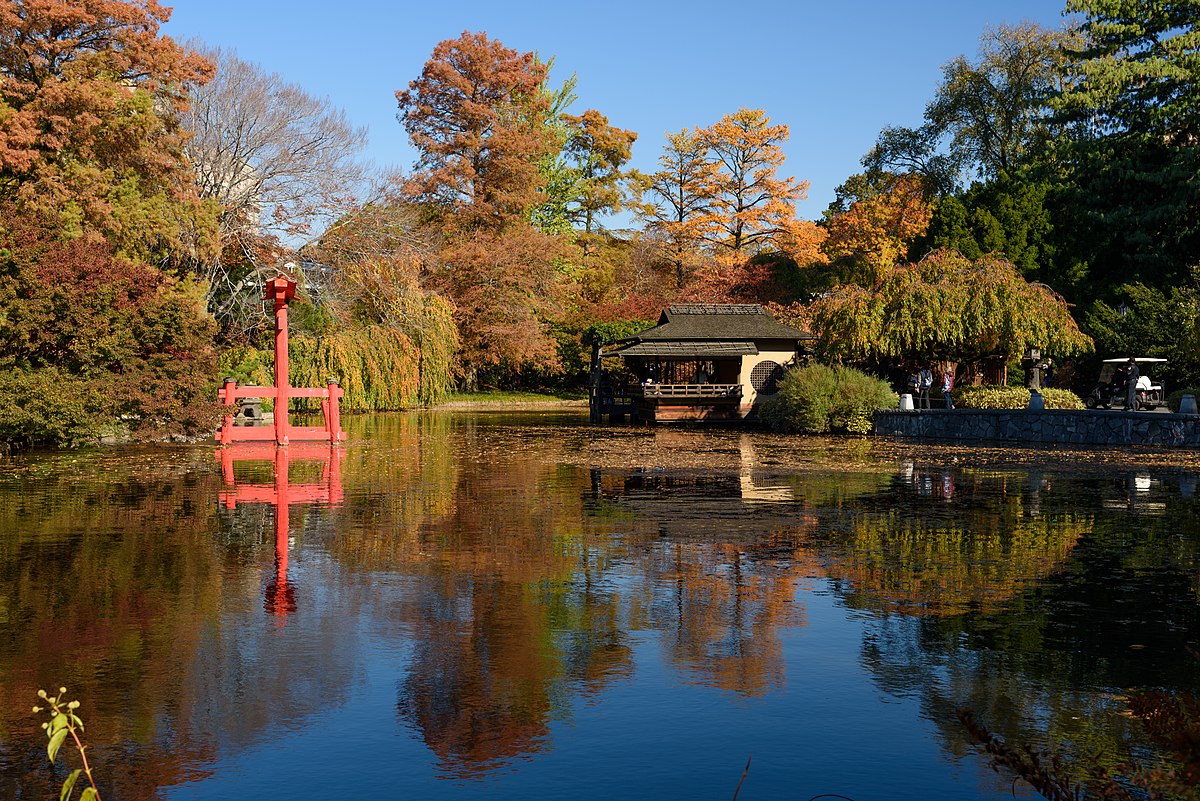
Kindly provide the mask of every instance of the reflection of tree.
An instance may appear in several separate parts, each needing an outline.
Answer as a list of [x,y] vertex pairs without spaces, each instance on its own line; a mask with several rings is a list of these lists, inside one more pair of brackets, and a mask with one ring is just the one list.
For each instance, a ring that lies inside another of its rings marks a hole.
[[[417,645],[399,703],[400,714],[418,729],[446,774],[469,777],[541,748],[552,715],[561,712],[564,685],[571,684],[576,692],[594,693],[607,682],[627,672],[631,655],[618,613],[618,595],[605,586],[604,542],[586,545],[578,483],[584,479],[580,470],[563,476],[553,459],[538,445],[529,449],[519,431],[506,433],[518,441],[500,445],[494,440],[504,432],[483,432],[469,426],[456,430],[447,445],[455,453],[475,454],[484,449],[496,449],[490,459],[461,459],[445,476],[443,513],[422,515],[405,531],[373,532],[406,573],[427,577],[416,599],[400,612]],[[570,490],[547,491],[565,484]]]
[[792,602],[796,584],[804,567],[791,559],[794,546],[784,539],[770,538],[749,545],[670,542],[650,550],[644,567],[652,598],[649,623],[663,632],[670,659],[704,683],[747,695],[759,695],[784,683],[785,675],[782,648],[776,632],[778,627],[800,625],[803,621],[802,609]]
[[[0,488],[0,657],[0,796],[51,795],[53,779],[45,769],[44,739],[26,714],[37,687],[63,683],[83,701],[93,758],[106,764],[105,779],[121,798],[149,797],[158,782],[176,779],[179,760],[160,761],[131,746],[153,738],[183,687],[188,659],[201,635],[200,622],[219,607],[222,596],[249,565],[226,564],[223,552],[205,532],[211,529],[218,479],[204,453],[204,464],[185,460],[164,465],[109,458],[44,459],[35,472],[16,470]],[[194,759],[206,753],[205,744],[180,736],[166,746],[177,755]]]
[[[924,508],[917,502],[904,522],[881,513],[861,514],[873,530],[854,530],[846,549],[823,548],[822,554],[846,580],[842,590],[848,604],[890,613],[872,621],[863,645],[863,661],[882,688],[893,695],[917,697],[951,753],[968,752],[969,735],[954,717],[955,708],[970,708],[1007,742],[1049,746],[1070,756],[1096,756],[1109,768],[1128,758],[1132,743],[1145,742],[1127,713],[1125,695],[1133,689],[1148,685],[1180,690],[1194,688],[1200,679],[1200,666],[1186,651],[1188,641],[1200,636],[1200,612],[1194,582],[1200,562],[1200,527],[1193,500],[1166,495],[1161,514],[1140,515],[1132,508],[1110,513],[1069,514],[1067,508],[1102,508],[1100,501],[1110,488],[1107,479],[1070,480],[1060,476],[1049,493],[1036,473],[1025,483],[1017,476],[958,476],[959,487],[984,519],[963,513],[954,517],[968,522],[960,537],[998,537],[993,554],[973,543],[963,554],[984,563],[983,571],[966,570],[952,547],[936,544],[946,527],[930,525],[937,498]],[[923,526],[930,551],[909,548],[909,538]],[[1008,482],[1001,492],[980,492],[984,483]],[[935,554],[940,564],[933,582],[925,579]],[[858,555],[847,559],[842,552],[850,548]]]
[[1089,518],[1041,518],[1005,523],[1003,519],[980,514],[976,520],[934,522],[895,514],[883,517],[853,513],[841,526],[839,542],[826,550],[828,575],[841,585],[848,604],[857,608],[897,611],[925,615],[951,615],[974,609],[993,609],[1039,579],[1055,571],[1092,524]]
[[[104,796],[128,799],[155,797],[156,788],[190,778],[225,746],[246,744],[339,700],[358,650],[348,645],[339,605],[308,608],[284,634],[266,625],[261,603],[262,585],[275,575],[273,517],[270,506],[250,505],[227,511],[216,506],[222,481],[209,449],[172,454],[41,457],[0,484],[0,731],[0,797],[51,796],[54,775],[46,769],[44,740],[26,713],[37,687],[65,684],[82,700],[92,761],[101,766]],[[294,510],[293,524],[315,533],[328,524],[328,510]]]
[[481,576],[461,579],[471,587],[458,586],[448,597],[424,599],[425,621],[418,626],[416,651],[401,693],[400,712],[415,725],[438,758],[441,769],[451,775],[468,776],[493,768],[512,758],[537,751],[545,735],[551,707],[549,687],[558,677],[559,667],[546,648],[531,647],[544,640],[544,621],[539,618],[522,585]]
[[[447,775],[472,776],[544,747],[549,719],[566,714],[572,697],[596,697],[610,681],[629,675],[632,663],[629,628],[661,629],[672,661],[703,683],[754,696],[783,683],[783,657],[776,627],[798,624],[803,614],[792,602],[797,576],[811,567],[794,563],[795,544],[768,532],[804,513],[801,507],[760,503],[748,517],[737,498],[740,480],[674,473],[661,474],[597,473],[561,466],[563,442],[511,427],[494,431],[464,423],[448,433],[444,445],[460,455],[445,476],[443,512],[392,519],[401,529],[371,526],[355,529],[352,549],[337,552],[381,564],[426,578],[418,597],[398,611],[417,645],[399,702],[400,714],[421,733]],[[689,542],[677,545],[663,543],[661,527],[669,520]],[[641,578],[633,594],[614,580],[631,573]]]
[[850,509],[826,509],[820,515],[823,535],[809,540],[818,548],[828,572],[850,607],[924,615],[954,615],[970,610],[992,610],[1036,581],[1059,570],[1075,546],[1092,528],[1094,516],[1066,511],[1049,515],[1031,514],[1029,494],[1023,494],[1013,476],[981,474],[962,471],[914,472],[902,472],[894,488],[877,496],[860,498]]

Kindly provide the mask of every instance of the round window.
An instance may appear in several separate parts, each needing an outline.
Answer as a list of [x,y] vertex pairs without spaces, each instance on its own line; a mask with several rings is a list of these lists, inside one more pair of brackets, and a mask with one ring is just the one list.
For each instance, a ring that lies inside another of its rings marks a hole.
[[783,377],[785,372],[782,366],[770,360],[758,363],[752,370],[750,378],[751,385],[759,395],[772,395],[778,393],[778,382]]

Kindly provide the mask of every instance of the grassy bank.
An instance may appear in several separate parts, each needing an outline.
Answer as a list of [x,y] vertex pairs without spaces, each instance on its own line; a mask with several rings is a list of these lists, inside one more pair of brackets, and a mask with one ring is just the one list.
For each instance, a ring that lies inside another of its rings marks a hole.
[[488,390],[471,393],[453,393],[442,403],[432,408],[497,406],[504,407],[569,405],[586,404],[587,394],[579,391],[569,391],[554,393],[517,391]]

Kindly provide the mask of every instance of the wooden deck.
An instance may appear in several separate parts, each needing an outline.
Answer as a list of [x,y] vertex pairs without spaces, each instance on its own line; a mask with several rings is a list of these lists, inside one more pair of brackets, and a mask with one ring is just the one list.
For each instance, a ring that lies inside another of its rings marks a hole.
[[605,418],[615,422],[628,418],[636,422],[652,423],[678,421],[737,421],[743,418],[741,404],[743,389],[740,384],[659,384],[655,383],[612,388],[596,393],[591,400],[593,422],[600,422]]
[[649,423],[697,421],[736,421],[742,418],[741,408],[742,388],[739,384],[646,384],[632,389],[631,393],[636,409],[636,419]]

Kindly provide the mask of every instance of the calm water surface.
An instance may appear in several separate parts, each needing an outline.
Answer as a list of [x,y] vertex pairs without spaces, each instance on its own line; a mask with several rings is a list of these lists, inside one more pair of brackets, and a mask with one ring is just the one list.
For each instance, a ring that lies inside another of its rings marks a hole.
[[956,708],[971,708],[1004,737],[1120,761],[1137,741],[1137,723],[1120,713],[1131,688],[1197,689],[1200,671],[1186,648],[1200,639],[1200,547],[1195,466],[1175,458],[966,450],[725,431],[588,428],[577,415],[427,413],[348,419],[351,440],[339,455],[293,447],[287,465],[236,449],[223,466],[212,445],[21,457],[0,462],[0,799],[50,798],[64,774],[46,765],[44,738],[30,710],[37,688],[66,684],[81,701],[92,757],[109,799],[370,798],[731,798],[752,755],[740,798],[969,799],[1012,798],[1010,780],[992,773],[955,718]]

